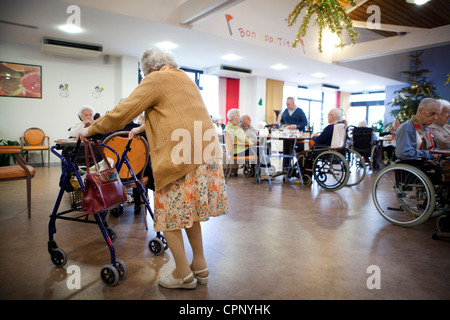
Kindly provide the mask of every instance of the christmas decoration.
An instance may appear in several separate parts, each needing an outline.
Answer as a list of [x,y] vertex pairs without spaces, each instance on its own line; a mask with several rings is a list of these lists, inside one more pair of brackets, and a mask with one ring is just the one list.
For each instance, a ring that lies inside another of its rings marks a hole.
[[423,99],[428,97],[438,99],[440,97],[435,93],[436,89],[433,85],[427,78],[430,73],[430,71],[421,67],[422,62],[421,62],[420,57],[425,53],[422,51],[417,51],[409,56],[413,63],[413,70],[403,72],[407,77],[408,86],[394,92],[397,95],[390,104],[392,108],[391,114],[393,115],[402,123],[409,119],[416,114],[418,106]]
[[[294,49],[300,41],[303,44],[302,39],[306,34],[311,17],[315,14],[317,15],[316,22],[319,27],[319,52],[322,52],[322,31],[327,28],[337,35],[340,40],[340,48],[344,46],[343,32],[345,28],[350,37],[352,45],[356,43],[356,38],[360,35],[354,30],[352,22],[345,10],[338,0],[302,0],[296,5],[295,9],[291,12],[286,20],[289,26],[294,25],[303,9],[306,9],[305,15],[299,29],[293,45]],[[348,0],[347,2],[352,6],[356,6],[355,0]]]

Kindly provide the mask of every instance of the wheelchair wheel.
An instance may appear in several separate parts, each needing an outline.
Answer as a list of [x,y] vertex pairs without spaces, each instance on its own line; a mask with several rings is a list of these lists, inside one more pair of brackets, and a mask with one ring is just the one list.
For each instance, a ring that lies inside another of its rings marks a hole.
[[380,158],[379,151],[379,147],[375,145],[375,146],[372,147],[370,157],[370,163],[369,163],[371,171],[375,171],[379,170],[380,166],[379,156]]
[[349,178],[348,168],[348,164],[344,156],[338,152],[330,150],[331,151],[325,151],[319,154],[314,161],[313,166],[313,173],[315,181],[323,188],[330,191],[335,191],[340,189],[345,186]]
[[411,227],[419,225],[428,219],[432,214],[434,210],[436,201],[434,186],[428,177],[419,169],[409,165],[403,164],[396,164],[387,167],[380,171],[376,177],[372,189],[372,195],[375,206],[381,215],[392,224],[404,227]]
[[366,167],[364,157],[363,157],[357,152],[353,150],[347,150],[346,154],[347,160],[349,167],[349,180],[348,178],[347,186],[353,186],[359,184],[364,178],[366,174]]

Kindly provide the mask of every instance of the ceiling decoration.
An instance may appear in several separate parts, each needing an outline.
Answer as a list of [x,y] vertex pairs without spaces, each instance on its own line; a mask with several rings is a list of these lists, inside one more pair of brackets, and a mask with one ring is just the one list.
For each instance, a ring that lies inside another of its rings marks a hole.
[[[298,3],[293,11],[289,15],[287,19],[288,25],[291,26],[296,23],[298,17],[305,8],[306,10],[304,16],[293,45],[294,49],[300,41],[303,45],[301,38],[306,35],[309,24],[312,17],[315,17],[315,22],[319,27],[319,44],[318,46],[319,52],[322,52],[322,34],[324,30],[328,28],[331,32],[336,34],[340,40],[340,46],[343,47],[344,45],[343,31],[346,31],[350,37],[352,44],[355,44],[358,34],[354,29],[351,21],[347,13],[344,8],[338,0],[303,0]],[[356,6],[355,0],[349,0],[350,6]]]

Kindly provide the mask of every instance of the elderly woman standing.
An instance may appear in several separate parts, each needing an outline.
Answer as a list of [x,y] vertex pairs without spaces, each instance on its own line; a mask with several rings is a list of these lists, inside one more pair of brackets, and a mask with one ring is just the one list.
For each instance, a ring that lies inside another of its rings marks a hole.
[[[140,84],[125,101],[98,119],[89,127],[80,131],[79,137],[84,141],[90,136],[119,129],[143,112],[145,113],[145,124],[130,131],[130,138],[144,131],[149,141],[155,185],[155,212],[154,230],[163,232],[174,258],[176,267],[174,271],[159,280],[159,285],[168,288],[194,289],[198,283],[206,285],[209,274],[203,250],[203,242],[200,221],[206,221],[212,216],[218,216],[229,213],[222,166],[222,155],[216,132],[198,89],[194,82],[181,70],[177,69],[177,65],[172,56],[157,49],[152,49],[144,52],[140,60],[142,73],[145,77]],[[193,259],[190,265],[186,257],[181,229],[185,229],[193,252]]]
[[75,137],[77,136],[79,131],[83,128],[88,127],[92,124],[94,120],[93,119],[95,113],[94,109],[90,106],[88,105],[84,105],[80,111],[78,115],[78,116],[81,121],[82,122],[78,122],[72,126],[69,130],[69,137]]

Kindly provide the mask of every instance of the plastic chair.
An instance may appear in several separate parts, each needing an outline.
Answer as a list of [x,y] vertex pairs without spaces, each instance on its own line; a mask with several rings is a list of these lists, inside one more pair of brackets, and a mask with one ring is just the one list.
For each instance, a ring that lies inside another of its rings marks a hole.
[[[28,163],[28,153],[31,151],[40,151],[41,153],[42,165],[44,165],[44,161],[43,152],[46,150],[48,154],[48,166],[50,166],[50,149],[49,136],[46,136],[44,132],[39,128],[33,127],[26,130],[23,136],[20,137],[21,145],[23,150],[26,154],[26,160]],[[47,139],[47,146],[44,145],[45,139]]]
[[[131,150],[127,153],[127,157],[132,170],[145,190],[147,190],[147,185],[149,181],[148,177],[144,175],[145,169],[149,162],[150,157],[148,144],[145,138],[141,136],[136,136],[132,141],[130,146]],[[102,143],[112,148],[120,155],[123,153],[128,142],[128,131],[119,131],[108,136]],[[130,173],[130,171],[126,165],[122,165],[119,172],[119,176],[122,180],[124,187],[131,188],[137,188],[136,184]],[[105,157],[115,160],[115,166],[117,166],[119,160],[113,152],[107,148],[104,148]],[[148,228],[146,216],[144,213],[145,226],[147,230]],[[145,213],[145,203],[142,202],[141,207]]]
[[27,183],[27,201],[28,217],[31,218],[31,180],[35,174],[35,169],[31,166],[26,163],[24,159],[20,156],[21,150],[21,146],[0,146],[0,154],[14,154],[16,161],[17,165],[5,166],[0,167],[0,181],[6,181],[26,179]]

